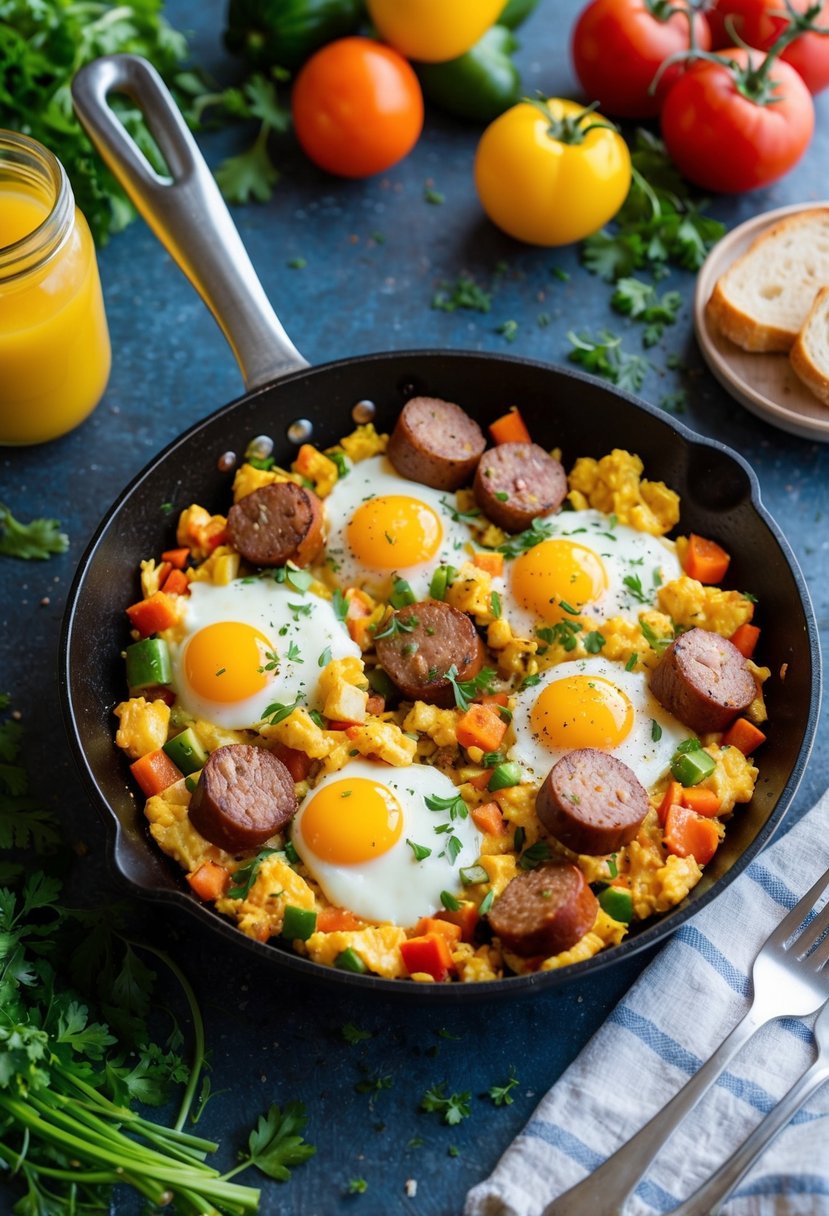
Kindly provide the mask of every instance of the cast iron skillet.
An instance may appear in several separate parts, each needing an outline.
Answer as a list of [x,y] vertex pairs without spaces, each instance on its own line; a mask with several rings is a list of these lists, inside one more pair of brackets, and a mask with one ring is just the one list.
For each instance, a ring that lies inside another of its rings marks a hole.
[[[717,442],[701,438],[647,405],[576,372],[516,358],[461,352],[410,351],[353,358],[309,370],[271,310],[213,180],[162,82],[146,62],[126,55],[101,59],[78,74],[73,89],[78,114],[100,150],[155,231],[207,302],[235,350],[248,392],[178,437],[132,481],[107,513],[82,559],[69,598],[62,635],[61,678],[66,723],[79,766],[107,827],[114,868],[138,894],[185,909],[228,939],[270,960],[281,972],[436,1001],[520,993],[586,976],[664,938],[716,896],[766,843],[780,824],[800,779],[815,733],[820,687],[820,661],[816,625],[807,590],[790,548],[763,505],[754,473],[738,455]],[[763,631],[763,660],[774,673],[767,685],[770,733],[759,759],[761,774],[752,803],[736,812],[723,843],[698,886],[678,908],[631,933],[622,944],[567,969],[470,985],[418,985],[324,968],[275,944],[254,942],[188,893],[181,871],[151,841],[123,758],[113,744],[113,706],[126,695],[122,651],[128,637],[123,607],[135,598],[138,563],[172,544],[178,511],[195,501],[224,514],[230,501],[232,474],[217,470],[217,458],[228,450],[242,454],[253,435],[271,435],[281,464],[292,459],[291,424],[310,421],[314,441],[325,447],[352,429],[356,404],[375,403],[378,429],[389,430],[403,402],[417,393],[458,401],[484,425],[517,402],[537,443],[561,446],[567,465],[580,455],[600,456],[617,446],[638,452],[649,476],[664,480],[682,495],[680,530],[715,536],[733,555],[728,585],[756,594]],[[172,182],[155,176],[105,101],[111,91],[125,92],[143,109],[171,171]],[[160,507],[168,502],[174,509],[165,517]]]

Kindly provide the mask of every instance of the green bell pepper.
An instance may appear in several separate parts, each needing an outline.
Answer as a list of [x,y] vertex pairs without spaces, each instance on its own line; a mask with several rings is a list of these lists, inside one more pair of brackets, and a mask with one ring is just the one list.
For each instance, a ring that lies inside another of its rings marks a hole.
[[537,6],[539,0],[508,0],[498,19],[497,24],[513,30],[517,28],[530,16]]
[[225,44],[231,52],[242,55],[253,66],[265,69],[277,66],[292,70],[296,69],[315,51],[326,43],[353,33],[358,29],[364,13],[363,0],[230,0],[225,37]]
[[203,768],[208,759],[208,755],[191,727],[187,728],[166,742],[163,746],[164,751],[183,774],[188,775]]
[[127,647],[125,652],[127,684],[133,694],[152,687],[170,684],[172,677],[172,666],[167,642],[160,638],[146,638]]
[[510,30],[501,25],[495,25],[465,54],[452,60],[438,63],[420,64],[416,68],[427,99],[456,117],[488,123],[519,101],[521,96],[521,83],[518,70],[510,57],[517,44]]

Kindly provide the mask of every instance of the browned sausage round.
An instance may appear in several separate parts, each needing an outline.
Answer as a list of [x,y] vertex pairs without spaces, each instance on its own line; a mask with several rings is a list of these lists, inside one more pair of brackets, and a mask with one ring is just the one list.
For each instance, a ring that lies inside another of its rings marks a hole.
[[699,733],[724,730],[738,714],[746,710],[756,696],[756,686],[743,655],[730,641],[716,633],[697,628],[693,628],[677,637],[665,651],[650,680],[650,688],[657,700],[687,727]]
[[485,649],[472,621],[466,614],[442,601],[428,600],[398,609],[380,632],[387,635],[377,638],[376,649],[379,662],[406,699],[423,701],[445,707],[454,705],[454,690],[445,675],[452,665],[456,667],[458,680],[470,680],[480,672],[485,658]]
[[293,779],[285,765],[267,749],[243,744],[236,744],[217,748],[208,758],[190,802],[189,817],[196,830],[209,841],[230,853],[259,847],[288,823],[296,811],[297,803]]
[[598,910],[598,902],[580,869],[574,864],[563,862],[548,862],[514,878],[495,901],[489,914],[489,922],[494,932],[500,937],[503,947],[523,957],[554,955],[571,948],[594,926]]
[[315,559],[323,546],[323,515],[320,501],[313,492],[290,481],[263,486],[244,497],[230,509],[227,519],[227,533],[231,544],[249,562],[259,567],[284,565],[288,560],[303,567]]
[[526,530],[535,518],[556,512],[564,500],[567,490],[566,475],[562,465],[538,445],[517,442],[501,444],[485,452],[477,467],[473,488],[477,503],[486,516],[506,531],[513,533]]
[[552,768],[537,795],[536,812],[545,829],[563,844],[577,853],[597,856],[612,853],[634,839],[649,808],[647,792],[631,769],[615,757],[596,749],[576,749],[562,757]]
[[485,439],[477,423],[467,415],[463,409],[454,403],[431,397],[415,397],[408,401],[401,412],[388,442],[387,455],[398,472],[414,481],[442,490],[453,491],[469,483],[486,445]]

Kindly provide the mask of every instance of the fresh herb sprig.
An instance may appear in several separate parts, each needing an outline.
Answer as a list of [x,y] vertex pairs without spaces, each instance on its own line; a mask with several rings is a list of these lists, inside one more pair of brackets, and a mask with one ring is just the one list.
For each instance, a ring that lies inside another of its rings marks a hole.
[[67,535],[60,530],[60,524],[58,520],[46,518],[37,518],[27,523],[23,523],[15,518],[9,508],[0,502],[0,555],[29,560],[43,560],[66,551],[69,543]]
[[568,331],[567,338],[573,348],[567,353],[570,361],[580,364],[590,373],[606,378],[621,388],[633,392],[638,392],[651,365],[643,356],[629,353],[623,349],[621,337],[606,329],[602,329],[594,336],[587,332],[577,333],[572,330]]

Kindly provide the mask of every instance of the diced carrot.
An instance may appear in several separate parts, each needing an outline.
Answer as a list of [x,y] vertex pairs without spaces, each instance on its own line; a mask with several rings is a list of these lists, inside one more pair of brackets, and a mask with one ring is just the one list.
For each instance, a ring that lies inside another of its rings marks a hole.
[[[504,831],[504,819],[503,814],[497,802],[492,801],[470,809],[470,814],[474,823],[482,832],[492,835],[498,835]],[[491,773],[487,770],[487,782]]]
[[369,617],[347,617],[346,622],[346,626],[352,641],[356,643],[362,650],[368,649],[373,641],[373,635],[369,628]]
[[385,699],[381,694],[374,693],[369,695],[366,705],[366,712],[371,715],[378,716],[382,714],[385,710]]
[[435,917],[422,917],[418,922],[415,928],[415,932],[419,937],[429,933],[441,933],[452,946],[461,940],[461,930],[460,925],[443,918],[439,914]]
[[445,921],[457,926],[460,930],[460,939],[465,942],[472,942],[480,917],[476,906],[470,901],[463,901],[457,910],[444,910],[437,913],[434,920],[438,922]]
[[475,698],[479,703],[489,705],[495,705],[503,707],[507,707],[509,702],[509,693],[505,691],[481,694]]
[[700,866],[706,864],[713,856],[719,844],[719,835],[716,824],[710,819],[702,817],[692,810],[674,803],[669,809],[666,819],[664,833],[665,844],[670,852],[680,857],[693,856]]
[[171,563],[164,561],[162,561],[157,570],[158,580],[158,589],[163,589],[164,583],[171,572],[172,568]]
[[491,778],[491,769],[485,769],[482,772],[469,777],[467,783],[475,789],[480,790],[486,789]]
[[512,407],[506,414],[498,418],[490,425],[489,429],[493,439],[496,444],[511,442],[521,442],[528,443],[532,442],[529,432],[519,411],[516,407]]
[[288,770],[295,783],[306,780],[309,774],[313,761],[304,751],[290,747],[278,742],[272,745],[272,751]]
[[700,786],[682,788],[679,801],[684,806],[704,817],[713,817],[718,814],[721,806],[721,798],[715,791],[709,788]]
[[365,922],[356,916],[349,910],[333,906],[329,906],[320,910],[317,915],[316,930],[320,932],[352,931],[361,929],[365,927]]
[[138,630],[142,637],[146,637],[170,627],[177,620],[177,611],[174,601],[162,591],[158,591],[149,597],[127,608],[126,612],[134,628]]
[[765,741],[766,735],[744,717],[736,719],[722,737],[721,746],[733,746],[739,749],[745,755],[749,755],[761,744]]
[[172,567],[183,570],[186,566],[190,557],[190,548],[183,547],[166,551],[161,554],[162,560],[170,563]]
[[204,862],[194,871],[187,875],[187,880],[193,891],[203,902],[211,902],[223,896],[228,887],[231,875],[225,867],[215,862],[209,860]]
[[165,594],[172,595],[180,595],[189,594],[189,581],[185,573],[179,569],[172,569],[162,585],[161,589]]
[[688,544],[684,555],[683,568],[688,576],[706,584],[717,584],[724,578],[730,562],[730,555],[716,542],[691,533],[688,539]]
[[407,940],[401,944],[400,948],[402,960],[410,975],[421,974],[428,975],[437,982],[442,982],[448,979],[454,967],[448,942],[443,933],[428,933]]
[[162,749],[158,749],[141,757],[130,765],[131,772],[147,798],[160,793],[171,785],[182,779],[183,775],[178,768]]
[[311,478],[315,461],[319,455],[318,451],[313,445],[305,443],[300,447],[293,465],[296,472],[305,477]]
[[738,627],[731,636],[730,640],[745,658],[751,658],[756,647],[760,632],[760,628],[747,622]]
[[508,726],[495,707],[473,703],[457,722],[456,735],[458,743],[465,748],[478,747],[485,752],[495,752],[503,739]]
[[660,824],[664,825],[667,814],[671,805],[675,803],[680,803],[683,788],[679,782],[673,779],[670,779],[663,799],[657,811],[657,813]]
[[500,576],[503,572],[504,562],[504,555],[494,550],[490,551],[485,550],[483,551],[476,551],[473,555],[473,564],[477,567],[487,572],[494,577]]

